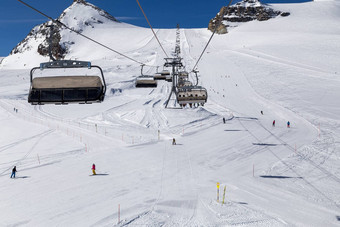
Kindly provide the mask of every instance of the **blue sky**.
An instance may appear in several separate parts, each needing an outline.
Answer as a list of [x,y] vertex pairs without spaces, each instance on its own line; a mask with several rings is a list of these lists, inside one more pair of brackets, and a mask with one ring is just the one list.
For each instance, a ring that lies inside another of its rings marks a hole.
[[[199,28],[206,27],[210,19],[215,16],[222,6],[227,4],[227,0],[170,0],[166,1],[160,0],[139,0],[151,23],[156,28],[174,28],[178,22],[182,28]],[[1,0],[0,9],[0,56],[7,56],[17,43],[23,40],[33,27],[46,21],[47,19],[15,0]],[[135,0],[89,0],[87,1],[105,10],[121,21],[139,26],[147,27],[147,24]],[[72,4],[73,0],[22,0],[35,7],[46,14],[56,19],[68,6]],[[304,2],[309,0],[263,0],[262,3],[289,3]],[[239,0],[234,0],[233,3],[237,2]]]

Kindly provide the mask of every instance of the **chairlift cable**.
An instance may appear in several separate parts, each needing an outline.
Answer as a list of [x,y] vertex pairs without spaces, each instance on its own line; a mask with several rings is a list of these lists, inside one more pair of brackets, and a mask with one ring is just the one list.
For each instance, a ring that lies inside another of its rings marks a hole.
[[95,40],[69,27],[63,23],[58,20],[56,20],[40,11],[37,9],[26,3],[21,0],[16,0],[28,7],[40,14],[49,19],[54,23],[58,25],[60,25],[73,32],[95,43],[113,52],[126,58],[139,64],[144,64],[145,66],[154,67],[158,67],[145,64],[128,56],[117,51]]
[[233,0],[230,0],[228,6],[227,4],[226,10],[224,10],[221,18],[215,26],[215,28],[207,43],[200,56],[195,65],[196,66],[194,66],[192,71],[196,71],[195,70],[198,64],[206,50],[211,41],[217,30],[217,29],[222,23],[224,16],[227,11]]
[[136,1],[142,12],[146,20],[154,35],[154,36],[158,42],[160,46],[167,58],[169,58],[169,57],[164,49],[157,36],[153,29],[153,28],[150,23],[140,3],[139,4],[139,0],[136,0]]

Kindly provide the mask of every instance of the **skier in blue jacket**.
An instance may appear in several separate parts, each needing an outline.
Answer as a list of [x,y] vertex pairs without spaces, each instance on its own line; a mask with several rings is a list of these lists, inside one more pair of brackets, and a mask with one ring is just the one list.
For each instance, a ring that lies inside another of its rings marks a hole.
[[13,178],[11,177],[15,178],[15,173],[17,172],[16,167],[15,165],[13,169],[12,168],[12,173],[10,178]]

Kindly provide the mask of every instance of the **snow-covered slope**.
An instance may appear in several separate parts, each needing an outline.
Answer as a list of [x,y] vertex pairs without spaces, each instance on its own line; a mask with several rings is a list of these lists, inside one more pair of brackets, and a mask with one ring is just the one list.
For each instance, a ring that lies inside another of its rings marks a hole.
[[[0,226],[241,226],[337,226],[340,222],[340,106],[340,64],[340,1],[322,1],[299,4],[279,4],[270,6],[278,10],[291,12],[290,17],[282,17],[263,22],[253,21],[236,28],[226,35],[215,36],[199,64],[200,84],[208,89],[208,101],[203,108],[165,109],[164,105],[171,88],[170,83],[160,81],[157,88],[134,89],[134,78],[141,73],[139,65],[89,42],[81,37],[62,31],[62,38],[74,42],[67,57],[92,61],[103,68],[108,85],[106,100],[102,104],[57,106],[53,105],[32,106],[27,103],[29,84],[29,64],[37,66],[42,59],[32,54],[29,63],[24,53],[5,58],[0,74]],[[110,24],[96,24],[93,29],[86,27],[84,33],[133,58],[156,65],[162,65],[164,56],[150,30],[114,22]],[[181,29],[181,52],[188,71],[193,67],[212,32],[205,29]],[[175,29],[158,29],[157,33],[167,52],[175,49]],[[9,179],[11,170],[16,164],[18,172],[16,179]],[[97,167],[98,176],[90,176],[93,162]],[[216,182],[221,183],[219,203],[217,201]],[[225,204],[221,204],[224,186],[226,186]],[[154,68],[145,68],[148,73],[156,72]],[[171,145],[172,138],[176,138],[177,145]],[[291,128],[286,127],[286,121],[291,121]],[[120,221],[117,225],[120,205]],[[224,116],[227,124],[221,123]]]
[[[125,46],[125,38],[118,35],[112,37],[112,34],[116,32],[119,27],[122,32],[126,30],[129,35],[132,30],[134,31],[145,30],[131,25],[119,22],[112,16],[103,10],[87,2],[81,1],[74,1],[72,5],[65,10],[56,20],[60,21],[72,29],[86,36],[95,37],[97,41],[101,42],[109,46],[119,46],[122,51],[132,45]],[[49,60],[48,53],[48,43],[47,39],[50,33],[50,28],[46,27],[52,22],[46,22],[33,28],[26,38],[12,50],[11,55],[4,59],[0,67],[9,68],[30,68],[38,65],[40,62]],[[52,52],[55,58],[74,59],[81,57],[87,60],[99,59],[103,54],[103,48],[96,51],[98,48],[97,44],[90,43],[87,39],[81,38],[75,33],[63,27],[55,27],[53,38]],[[149,38],[145,36],[135,38],[131,35],[131,42],[135,41],[140,42],[140,38],[143,40]],[[107,57],[112,52],[105,52]]]

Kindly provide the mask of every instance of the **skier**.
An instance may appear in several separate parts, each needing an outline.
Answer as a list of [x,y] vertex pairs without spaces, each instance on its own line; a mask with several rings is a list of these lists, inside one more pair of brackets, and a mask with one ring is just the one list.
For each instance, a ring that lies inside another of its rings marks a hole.
[[223,118],[223,123],[225,124],[226,121],[224,117]]
[[275,127],[275,119],[272,124],[273,127]]
[[261,109],[261,115],[263,115],[263,111]]
[[176,145],[176,141],[175,138],[173,138],[172,143],[172,145]]
[[290,128],[290,122],[288,120],[287,124],[287,128]]
[[15,173],[17,172],[16,167],[15,165],[13,169],[12,168],[12,173],[10,178],[13,178],[11,177],[15,178]]
[[95,166],[95,164],[93,162],[92,169],[93,175],[96,175]]

